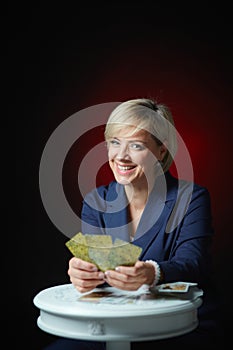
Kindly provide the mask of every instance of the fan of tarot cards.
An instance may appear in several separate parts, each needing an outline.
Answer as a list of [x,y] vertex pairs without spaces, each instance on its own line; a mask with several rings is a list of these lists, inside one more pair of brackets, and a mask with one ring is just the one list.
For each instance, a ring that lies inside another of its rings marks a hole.
[[115,239],[113,243],[111,235],[99,235],[83,234],[80,232],[73,236],[70,240],[65,243],[68,248],[74,256],[81,259],[95,264],[100,270],[104,272],[108,270],[112,270],[119,266],[133,266],[138,259],[141,253],[142,248],[133,244],[120,239]]

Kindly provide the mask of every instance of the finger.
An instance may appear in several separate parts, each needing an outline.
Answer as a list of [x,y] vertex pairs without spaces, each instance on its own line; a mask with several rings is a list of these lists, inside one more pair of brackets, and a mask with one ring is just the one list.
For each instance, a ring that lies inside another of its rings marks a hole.
[[138,266],[140,267],[127,267],[121,266],[116,270],[118,271],[110,270],[106,271],[105,274],[105,281],[112,286],[122,289],[127,290],[135,290],[141,286],[142,284],[146,283],[146,279],[145,275],[144,270],[142,267],[143,265]]
[[99,271],[94,271],[82,270],[78,268],[70,268],[68,271],[68,275],[72,278],[74,279],[87,280],[100,281],[98,280],[104,281],[104,279],[105,277],[103,272]]
[[69,264],[71,268],[75,268],[88,271],[98,271],[98,268],[94,264],[83,260],[78,258],[72,257]]
[[117,266],[115,269],[115,271],[119,272],[119,273],[131,276],[139,276],[143,274],[144,268],[144,262],[140,262],[142,261],[138,262],[133,266],[132,267],[124,266]]
[[114,281],[112,280],[119,281],[124,283],[128,283],[132,282],[133,283],[136,279],[136,277],[134,275],[124,274],[117,271],[111,270],[110,271],[106,271],[104,275],[107,282],[110,281]]
[[141,282],[137,280],[138,281],[126,281],[128,282],[118,279],[116,279],[110,276],[109,275],[106,279],[106,281],[110,286],[123,290],[137,290],[142,284]]
[[97,272],[91,272],[93,273],[88,272],[84,272],[81,270],[76,269],[75,273],[70,272],[70,280],[73,285],[82,293],[89,290],[93,289],[97,286],[105,283],[104,275],[103,272],[95,273]]
[[72,283],[77,290],[81,293],[84,293],[92,290],[98,286],[99,285],[100,285],[104,283],[100,281],[98,282],[91,281],[85,280],[86,281],[76,280],[77,281],[73,282]]

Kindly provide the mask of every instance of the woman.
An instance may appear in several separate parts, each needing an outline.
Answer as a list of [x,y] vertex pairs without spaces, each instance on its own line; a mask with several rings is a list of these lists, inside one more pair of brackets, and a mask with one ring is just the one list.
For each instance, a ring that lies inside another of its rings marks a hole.
[[[147,342],[146,346],[173,344],[191,344],[204,345],[216,341],[216,325],[212,317],[215,310],[210,302],[211,296],[211,244],[214,231],[212,227],[210,199],[207,189],[191,182],[175,178],[169,171],[177,149],[176,131],[171,113],[167,107],[150,99],[135,99],[121,103],[111,114],[108,120],[105,131],[105,138],[107,145],[109,164],[115,178],[109,185],[95,189],[85,197],[82,210],[82,233],[106,234],[132,242],[142,248],[142,254],[134,266],[119,266],[114,270],[103,272],[99,271],[95,265],[74,257],[70,260],[68,273],[72,283],[80,293],[87,292],[104,284],[124,290],[133,291],[145,284],[152,286],[157,284],[177,281],[196,282],[204,292],[204,298],[202,306],[198,310],[200,323],[199,328],[189,334],[163,341]],[[83,342],[64,340],[64,349],[69,349],[68,343],[76,349],[105,349],[105,343]],[[132,343],[132,349],[136,349],[141,343]]]

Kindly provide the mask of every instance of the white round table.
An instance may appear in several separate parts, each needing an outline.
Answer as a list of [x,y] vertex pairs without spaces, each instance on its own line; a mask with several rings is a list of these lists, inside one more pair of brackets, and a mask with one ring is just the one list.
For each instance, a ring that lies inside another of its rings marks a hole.
[[201,304],[202,300],[199,294],[192,293],[192,298],[183,298],[183,294],[178,294],[175,296],[170,296],[163,294],[152,293],[147,289],[144,286],[135,292],[126,292],[111,287],[105,288],[98,288],[90,293],[80,294],[71,283],[48,288],[38,293],[35,297],[33,301],[36,307],[40,309],[40,315],[37,321],[38,327],[44,331],[54,335],[68,338],[99,341],[105,341],[107,345],[107,350],[130,350],[130,341],[143,341],[168,338],[184,334],[193,330],[198,326],[197,309]]

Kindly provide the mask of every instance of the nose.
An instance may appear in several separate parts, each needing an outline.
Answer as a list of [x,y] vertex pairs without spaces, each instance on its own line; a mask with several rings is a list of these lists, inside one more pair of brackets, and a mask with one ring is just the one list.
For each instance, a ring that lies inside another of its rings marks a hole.
[[128,159],[130,158],[128,145],[126,144],[121,144],[117,150],[116,158],[119,159]]

